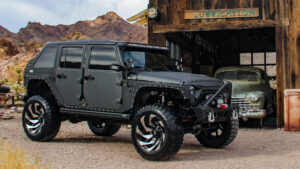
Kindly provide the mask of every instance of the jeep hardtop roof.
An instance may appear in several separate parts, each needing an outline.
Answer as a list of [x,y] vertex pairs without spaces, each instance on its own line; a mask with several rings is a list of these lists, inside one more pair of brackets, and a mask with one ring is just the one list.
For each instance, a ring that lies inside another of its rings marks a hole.
[[106,44],[118,44],[120,46],[124,46],[140,48],[145,48],[161,50],[168,50],[168,48],[166,47],[154,46],[146,44],[139,43],[127,42],[118,41],[108,40],[76,40],[74,41],[61,41],[51,42],[47,43],[47,47],[49,45],[89,45]]

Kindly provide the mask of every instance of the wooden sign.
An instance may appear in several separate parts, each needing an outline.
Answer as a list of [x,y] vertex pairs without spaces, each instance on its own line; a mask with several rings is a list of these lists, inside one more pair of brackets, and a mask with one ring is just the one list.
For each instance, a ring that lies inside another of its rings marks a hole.
[[186,19],[205,19],[224,18],[238,18],[255,17],[259,17],[259,8],[239,8],[235,9],[221,9],[203,10],[185,10],[184,17]]

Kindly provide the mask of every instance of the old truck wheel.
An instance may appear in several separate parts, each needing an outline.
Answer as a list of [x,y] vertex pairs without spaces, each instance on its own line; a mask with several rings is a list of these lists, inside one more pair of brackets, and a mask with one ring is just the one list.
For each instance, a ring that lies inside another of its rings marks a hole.
[[59,116],[56,105],[55,105],[54,101],[51,101],[50,97],[44,97],[36,95],[29,98],[24,107],[24,109],[22,115],[22,122],[24,131],[28,137],[32,140],[37,141],[48,141],[54,138],[57,134],[59,130],[61,122]]
[[176,118],[169,110],[161,106],[153,105],[149,105],[140,109],[135,116],[133,121],[132,128],[132,138],[135,148],[140,155],[145,159],[155,161],[168,159],[173,156],[177,153],[183,141],[183,135],[184,135],[182,127],[177,123]]
[[117,123],[110,123],[104,122],[100,120],[98,121],[89,121],[87,122],[90,130],[95,134],[95,135],[100,136],[108,137],[114,135],[116,133],[117,133],[121,126],[121,124]]
[[219,123],[212,123],[209,129],[204,129],[200,134],[196,135],[197,140],[206,147],[215,148],[221,148],[228,145],[234,140],[236,136],[238,131],[239,125],[238,119],[236,119],[230,116],[227,121]]

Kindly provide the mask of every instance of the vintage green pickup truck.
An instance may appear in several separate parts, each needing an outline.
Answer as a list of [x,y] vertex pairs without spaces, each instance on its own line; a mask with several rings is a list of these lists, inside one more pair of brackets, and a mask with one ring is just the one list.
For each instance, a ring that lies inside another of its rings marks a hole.
[[232,98],[231,103],[239,105],[239,117],[245,121],[249,119],[260,119],[264,118],[268,115],[270,115],[275,112],[274,105],[276,101],[275,96],[275,90],[270,87],[269,79],[268,78],[266,72],[261,69],[254,67],[235,66],[231,67],[223,67],[217,70],[215,74],[215,78],[221,79],[226,81],[230,81],[232,84]]

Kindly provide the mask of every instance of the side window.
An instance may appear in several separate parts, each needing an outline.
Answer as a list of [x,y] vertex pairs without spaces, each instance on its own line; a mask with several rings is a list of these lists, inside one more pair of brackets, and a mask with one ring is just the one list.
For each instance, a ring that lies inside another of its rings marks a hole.
[[118,64],[118,62],[115,47],[113,46],[96,46],[91,48],[91,53],[89,65],[89,69],[109,69],[109,67],[113,64]]
[[60,67],[63,68],[74,68],[79,69],[81,68],[83,52],[83,48],[81,47],[64,47],[62,50],[62,52],[60,62]]
[[42,52],[40,56],[36,62],[34,66],[36,68],[53,68],[54,66],[56,54],[57,48],[55,47],[46,47]]

